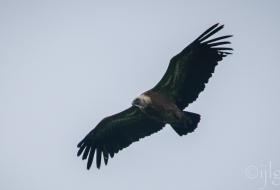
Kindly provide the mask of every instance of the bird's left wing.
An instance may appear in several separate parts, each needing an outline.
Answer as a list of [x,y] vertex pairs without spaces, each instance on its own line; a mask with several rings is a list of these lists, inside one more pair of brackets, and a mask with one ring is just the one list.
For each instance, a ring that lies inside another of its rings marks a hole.
[[139,108],[133,106],[117,114],[107,117],[100,121],[98,125],[91,131],[89,133],[78,145],[79,150],[77,155],[79,156],[83,153],[82,160],[87,159],[88,157],[87,169],[90,169],[93,161],[94,155],[96,152],[96,162],[97,168],[100,168],[102,153],[106,166],[108,161],[109,157],[113,158],[114,154],[127,147],[134,142],[140,139],[150,135],[162,129],[165,124],[157,122],[151,119],[143,113]]

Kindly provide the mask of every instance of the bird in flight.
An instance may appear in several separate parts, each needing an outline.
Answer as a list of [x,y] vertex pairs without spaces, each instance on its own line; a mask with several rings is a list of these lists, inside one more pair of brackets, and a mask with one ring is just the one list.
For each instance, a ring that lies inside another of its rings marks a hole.
[[96,167],[100,169],[102,156],[103,155],[104,162],[107,166],[109,155],[112,159],[116,153],[127,147],[134,142],[138,141],[143,138],[159,131],[167,124],[171,126],[179,136],[186,135],[194,131],[200,120],[200,115],[192,112],[184,111],[186,107],[197,99],[199,94],[204,90],[205,86],[215,69],[219,61],[228,55],[233,48],[219,46],[231,43],[227,41],[220,41],[233,36],[228,35],[208,40],[207,39],[222,29],[224,25],[215,24],[203,33],[189,45],[178,54],[171,59],[167,70],[162,78],[155,87],[145,92],[133,100],[131,107],[117,114],[102,119],[95,128],[88,133],[81,142],[77,145],[79,149],[77,155],[80,156],[83,152],[82,159],[88,159],[87,164],[87,169],[90,169],[95,154],[96,158]]

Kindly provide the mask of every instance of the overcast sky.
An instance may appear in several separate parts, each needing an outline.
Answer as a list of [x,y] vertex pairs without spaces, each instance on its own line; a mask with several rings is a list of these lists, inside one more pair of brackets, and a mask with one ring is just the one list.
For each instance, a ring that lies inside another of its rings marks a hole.
[[[157,189],[166,190],[170,189],[199,190],[225,189],[229,190],[244,189],[280,189],[280,164],[280,127],[279,122],[280,92],[279,88],[280,72],[279,54],[280,50],[280,1],[275,0],[261,1],[254,0],[248,1],[197,1],[107,1],[12,1],[0,0],[0,7],[0,186],[2,190],[99,189],[106,190]],[[235,54],[226,58],[220,63],[205,90],[186,110],[201,114],[202,119],[194,133],[180,137],[168,125],[161,131],[134,144],[120,152],[99,170],[93,166],[89,172],[86,168],[86,162],[76,156],[78,143],[104,117],[121,111],[129,107],[133,98],[154,86],[161,78],[167,68],[170,58],[179,52],[209,27],[218,22],[226,27],[213,37],[231,34],[235,36],[230,39]]]

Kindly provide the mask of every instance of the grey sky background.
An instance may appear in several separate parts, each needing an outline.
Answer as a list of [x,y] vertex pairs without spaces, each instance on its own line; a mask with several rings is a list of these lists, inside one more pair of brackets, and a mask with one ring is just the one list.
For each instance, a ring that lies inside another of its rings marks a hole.
[[[0,3],[0,109],[0,190],[37,189],[43,190],[56,189],[128,189],[187,189],[194,190],[217,189],[279,189],[280,179],[280,168],[279,137],[279,102],[280,92],[279,88],[280,12],[280,1],[217,1],[96,1],[2,1]],[[209,27],[218,22],[226,27],[214,37],[232,34],[231,43],[235,54],[226,58],[220,63],[205,90],[187,110],[201,114],[202,120],[194,133],[180,138],[168,124],[163,130],[132,145],[119,153],[99,170],[94,167],[90,170],[86,171],[86,162],[76,157],[77,150],[76,145],[103,117],[119,112],[129,107],[133,98],[156,85],[166,70],[171,57],[178,53]],[[249,179],[244,172],[250,166],[257,167],[249,174],[257,178]],[[268,176],[270,163],[273,176]],[[268,174],[266,185],[264,175]]]

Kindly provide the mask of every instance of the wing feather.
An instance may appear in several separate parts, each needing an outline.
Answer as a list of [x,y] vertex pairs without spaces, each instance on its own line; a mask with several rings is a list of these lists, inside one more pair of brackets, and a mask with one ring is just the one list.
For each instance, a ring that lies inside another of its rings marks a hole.
[[205,36],[201,38],[197,39],[200,43],[201,42],[208,38],[219,31],[225,26],[223,25],[220,26],[209,33]]
[[[91,148],[93,150],[91,151],[90,152],[87,164],[87,169],[91,169],[89,168],[91,167],[95,152],[95,149]],[[90,145],[89,144],[89,146],[90,146]]]
[[78,145],[79,150],[77,155],[79,156],[83,153],[82,160],[87,159],[88,157],[87,169],[90,169],[96,151],[96,165],[99,169],[101,165],[102,156],[103,154],[104,162],[107,165],[109,157],[113,158],[114,154],[127,147],[134,142],[138,141],[139,139],[152,134],[160,130],[164,127],[164,123],[157,122],[151,119],[143,113],[139,108],[135,107],[131,107],[124,111],[109,117],[103,119],[99,123]]
[[224,36],[216,38],[203,42],[203,44],[208,44],[213,42],[216,41],[224,39],[231,37],[233,36],[231,35],[228,35]]
[[163,94],[171,102],[175,103],[182,110],[186,107],[191,103],[196,100],[198,96],[204,89],[206,84],[211,77],[219,61],[231,53],[227,51],[233,50],[232,48],[224,47],[219,46],[229,44],[231,43],[227,41],[219,41],[233,36],[231,35],[224,36],[205,41],[207,39],[222,29],[224,25],[219,26],[216,24],[211,27],[202,34],[193,42],[178,54],[171,59],[167,70],[163,77],[159,82],[152,90],[155,92]]
[[101,163],[101,144],[99,144],[99,146],[97,148],[97,152],[96,165],[99,170]]
[[[104,144],[103,149],[103,156],[105,165],[107,165],[108,161],[108,153],[107,149],[109,146],[108,145],[107,143],[106,146]],[[106,148],[106,147],[107,147],[107,148]]]
[[82,157],[82,160],[88,159],[87,158],[90,148],[90,146],[87,146]]

